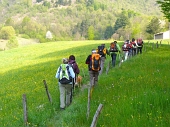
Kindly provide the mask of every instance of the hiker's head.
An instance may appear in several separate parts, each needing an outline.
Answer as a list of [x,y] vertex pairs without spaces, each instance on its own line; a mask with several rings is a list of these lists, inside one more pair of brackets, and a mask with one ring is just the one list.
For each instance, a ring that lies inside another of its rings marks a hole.
[[136,41],[134,40],[136,39],[132,38],[132,42]]
[[94,54],[98,52],[94,49],[92,49],[92,54]]
[[68,63],[68,59],[67,58],[63,58],[62,61],[65,65],[66,64]]
[[118,41],[114,41],[115,45],[117,42]]
[[69,60],[75,60],[75,56],[74,55],[70,55],[69,58]]
[[128,43],[131,41],[127,40],[125,41]]

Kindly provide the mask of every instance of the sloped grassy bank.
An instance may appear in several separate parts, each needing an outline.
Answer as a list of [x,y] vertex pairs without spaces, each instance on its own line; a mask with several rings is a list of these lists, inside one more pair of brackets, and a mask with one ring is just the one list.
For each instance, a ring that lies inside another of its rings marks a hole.
[[[82,74],[82,70],[87,71],[85,63],[86,56],[91,53],[91,49],[102,43],[106,43],[103,41],[63,41],[61,42],[52,42],[34,45],[3,51],[0,52],[0,86],[1,90],[0,95],[0,126],[11,127],[18,127],[24,125],[23,112],[23,107],[22,98],[23,94],[26,94],[27,101],[28,121],[28,126],[35,126],[46,127],[46,120],[54,116],[54,112],[59,110],[59,93],[58,88],[57,79],[55,79],[55,74],[59,65],[61,64],[61,59],[64,57],[69,57],[69,55],[74,54],[81,69]],[[49,103],[46,92],[44,87],[43,80],[46,80],[48,87],[50,93],[52,98],[52,105]],[[83,73],[87,74],[86,72]]]
[[157,49],[152,50],[145,52],[141,55],[138,55],[127,61],[123,63],[121,67],[111,68],[107,76],[105,73],[100,77],[99,81],[99,85],[94,89],[91,102],[91,110],[89,119],[87,120],[86,116],[87,108],[87,89],[84,90],[80,95],[75,97],[72,105],[62,112],[56,112],[55,117],[49,120],[47,125],[49,126],[78,127],[90,127],[91,123],[98,106],[101,102],[103,105],[103,109],[98,119],[97,126],[106,127],[135,127],[139,126],[146,127],[154,127],[152,126],[166,127],[170,125],[170,120],[169,122],[170,114],[170,80],[169,76],[170,68],[170,47],[163,45]]
[[[111,68],[106,76],[105,71],[100,78],[98,87],[93,92],[91,103],[91,110],[89,119],[86,118],[87,104],[87,88],[83,91],[76,89],[72,105],[69,106],[65,111],[61,112],[59,110],[59,94],[57,81],[54,76],[58,67],[61,63],[61,59],[64,57],[68,57],[70,54],[74,54],[81,70],[81,75],[85,75],[83,82],[85,85],[89,79],[87,69],[87,65],[85,65],[85,58],[91,53],[91,49],[96,48],[99,44],[104,43],[109,47],[109,41],[82,41],[68,42],[62,41],[64,42],[54,42],[34,45],[0,52],[0,85],[1,89],[0,96],[0,126],[11,127],[16,127],[23,126],[23,112],[22,95],[26,93],[28,110],[28,126],[53,127],[67,126],[72,127],[89,127],[92,121],[95,112],[99,104],[102,103],[104,107],[99,117],[97,126],[104,126],[108,127],[113,126],[165,126],[169,125],[169,87],[169,56],[169,47],[162,45],[160,48],[152,50],[152,45],[147,47],[147,52],[145,52],[141,55],[136,56],[130,60],[123,63],[121,67]],[[49,91],[53,101],[52,105],[49,103],[43,83],[44,78],[47,82]],[[107,64],[111,57],[107,57]]]

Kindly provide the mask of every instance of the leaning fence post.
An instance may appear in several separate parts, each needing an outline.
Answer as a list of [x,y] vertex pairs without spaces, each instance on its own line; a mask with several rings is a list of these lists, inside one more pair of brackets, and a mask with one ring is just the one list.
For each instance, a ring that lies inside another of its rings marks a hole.
[[101,111],[103,107],[103,105],[101,103],[98,107],[98,109],[96,111],[95,115],[94,115],[92,123],[90,127],[96,127],[97,121],[98,118]]
[[47,85],[46,80],[43,80],[46,91],[49,101],[52,103],[52,100],[49,92],[48,89]]
[[24,118],[24,123],[26,127],[28,122],[27,109],[27,105],[26,94],[23,94],[23,104]]

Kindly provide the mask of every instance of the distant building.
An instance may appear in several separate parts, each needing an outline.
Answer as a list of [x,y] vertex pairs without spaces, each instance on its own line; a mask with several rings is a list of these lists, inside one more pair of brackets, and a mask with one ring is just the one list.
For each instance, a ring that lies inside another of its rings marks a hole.
[[159,39],[170,39],[170,31],[165,31],[167,32],[162,32],[155,34],[154,35],[154,40]]
[[47,31],[46,36],[47,39],[52,39],[53,37],[51,32],[49,31]]

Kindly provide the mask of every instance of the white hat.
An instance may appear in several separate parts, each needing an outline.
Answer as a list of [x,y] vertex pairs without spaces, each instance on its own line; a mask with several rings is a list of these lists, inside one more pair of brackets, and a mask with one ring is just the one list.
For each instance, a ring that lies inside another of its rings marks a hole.
[[98,52],[94,49],[92,49],[92,53],[96,53]]

